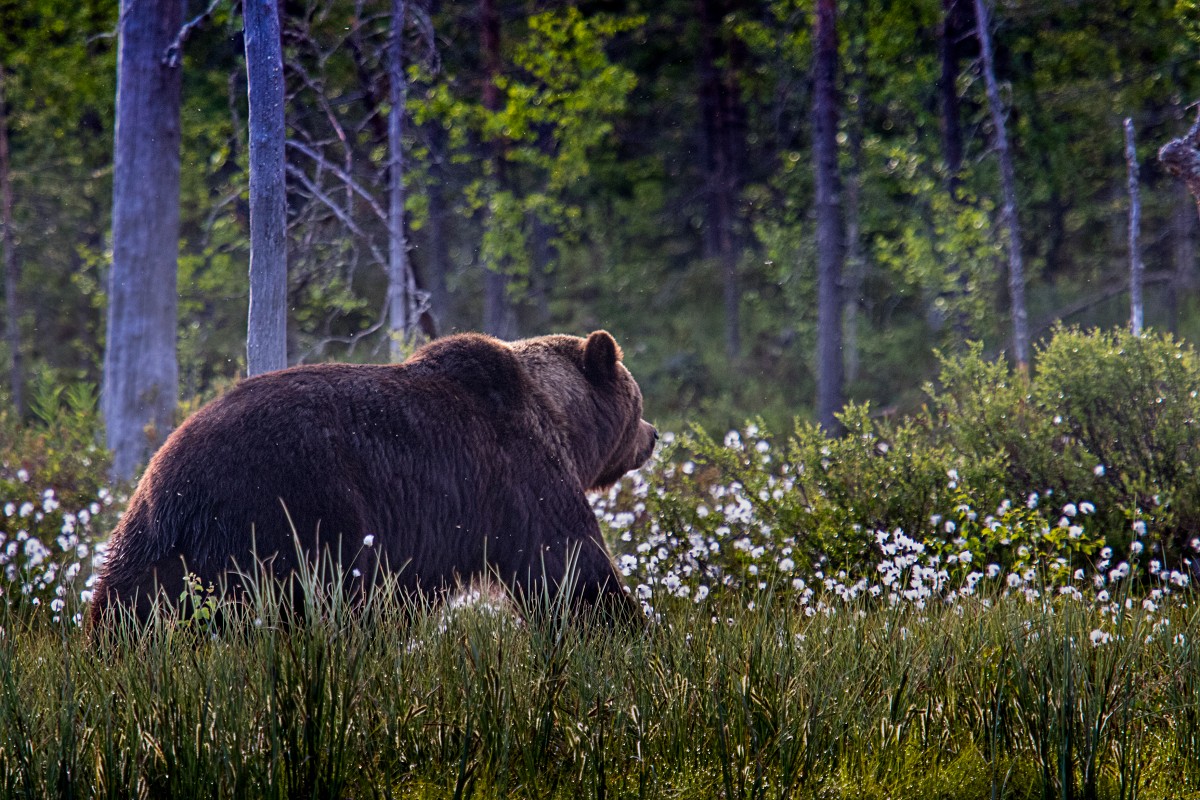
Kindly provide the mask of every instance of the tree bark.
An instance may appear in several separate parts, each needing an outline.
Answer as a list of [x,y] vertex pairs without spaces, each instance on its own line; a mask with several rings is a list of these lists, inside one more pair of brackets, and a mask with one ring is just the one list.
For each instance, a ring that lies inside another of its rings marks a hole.
[[[516,336],[515,310],[509,293],[509,279],[504,263],[484,263],[485,270],[484,313],[483,326],[485,332],[503,339],[510,339]],[[484,61],[483,108],[490,113],[501,110],[501,97],[498,82],[501,72],[500,38],[501,32],[501,19],[494,0],[480,0],[481,46]],[[488,144],[493,172],[492,179],[496,192],[504,187],[504,142],[499,137]],[[487,224],[495,224],[489,219]]]
[[249,107],[250,217],[251,241],[250,266],[250,293],[247,348],[249,376],[287,367],[287,255],[285,159],[284,82],[278,0],[244,0],[244,29]]
[[1128,175],[1128,187],[1130,199],[1129,224],[1130,290],[1131,315],[1130,320],[1131,332],[1136,336],[1140,336],[1143,330],[1143,266],[1139,241],[1141,209],[1139,191],[1139,173],[1132,118],[1125,118],[1124,123],[1125,151]]
[[814,135],[813,144],[816,186],[818,315],[817,346],[817,389],[816,408],[818,422],[830,433],[839,433],[841,427],[835,416],[843,405],[842,314],[841,282],[844,256],[844,242],[836,134],[838,122],[839,100],[836,85],[838,62],[838,47],[836,25],[836,0],[817,0],[814,27],[814,86],[813,99]]
[[179,207],[181,71],[163,64],[168,46],[174,41],[182,22],[181,0],[122,0],[120,13],[113,181],[112,237],[113,259],[110,280],[102,404],[109,448],[113,454],[113,477],[128,480],[170,431],[178,401],[178,371],[176,349]]
[[989,27],[989,17],[984,0],[974,0],[978,36],[981,49],[982,70],[984,75],[989,107],[994,130],[994,144],[999,162],[1003,196],[1003,217],[1008,236],[1008,284],[1013,333],[1013,355],[1018,371],[1025,375],[1028,371],[1030,344],[1025,296],[1024,274],[1016,192],[1016,179],[1006,131],[1005,114],[994,72],[994,59]]
[[406,346],[412,339],[415,328],[414,287],[413,273],[409,265],[404,221],[405,201],[403,145],[403,127],[407,96],[407,81],[403,65],[403,35],[407,10],[406,0],[392,0],[392,18],[388,51],[389,89],[390,108],[388,117],[389,169],[389,297],[390,353],[393,363],[404,360]]
[[1187,202],[1188,194],[1184,184],[1176,182],[1173,192],[1176,201],[1172,204],[1171,219],[1172,263],[1172,278],[1166,300],[1169,327],[1172,334],[1179,334],[1179,300],[1195,288],[1196,255],[1193,233],[1197,224],[1197,216]]
[[18,319],[20,307],[17,295],[19,280],[19,266],[15,251],[15,238],[13,230],[13,214],[14,204],[11,180],[11,166],[8,136],[8,120],[5,84],[6,73],[4,67],[0,65],[0,226],[2,230],[0,245],[3,255],[6,316],[6,340],[10,355],[10,391],[15,412],[19,419],[25,413],[24,390],[24,375]]
[[453,328],[448,287],[448,277],[450,273],[450,258],[447,219],[451,212],[446,198],[445,185],[448,177],[443,167],[447,149],[447,135],[440,122],[434,121],[428,125],[429,135],[430,172],[427,189],[429,210],[424,250],[428,264],[427,287],[430,294],[430,315],[437,330],[441,331]]
[[964,0],[942,0],[942,17],[937,33],[937,47],[941,71],[937,86],[939,99],[942,146],[949,188],[952,194],[957,190],[963,161],[963,147],[960,106],[957,87],[959,72],[959,62],[955,44],[960,31],[959,20],[962,10],[957,6]]

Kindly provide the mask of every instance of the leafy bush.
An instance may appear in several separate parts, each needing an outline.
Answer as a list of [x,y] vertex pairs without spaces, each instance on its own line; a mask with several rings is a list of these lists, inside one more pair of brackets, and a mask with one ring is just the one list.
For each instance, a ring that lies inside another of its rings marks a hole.
[[108,453],[98,444],[100,425],[95,388],[89,385],[56,386],[44,383],[36,387],[31,404],[37,423],[27,425],[8,412],[0,412],[0,594],[10,606],[47,604],[56,620],[66,608],[75,609],[79,593],[93,572],[96,545],[111,526],[113,495],[107,485]]
[[1165,334],[1134,335],[1122,330],[1103,332],[1060,329],[1036,355],[1036,371],[1027,383],[1004,365],[984,362],[977,347],[961,358],[944,360],[940,391],[931,391],[943,439],[967,461],[1003,457],[1004,470],[995,477],[1010,495],[1023,496],[1052,489],[1059,495],[1094,502],[1105,540],[1119,551],[1139,555],[1144,547],[1162,563],[1185,568],[1196,553],[1192,542],[1200,525],[1200,398],[1200,365],[1195,350]]
[[944,358],[939,384],[929,388],[930,404],[923,412],[900,420],[875,419],[867,406],[849,405],[842,414],[846,435],[830,439],[816,426],[800,423],[788,437],[773,437],[758,422],[717,442],[700,429],[680,438],[643,474],[597,504],[614,540],[622,572],[637,580],[640,597],[705,597],[715,590],[758,591],[772,586],[811,598],[813,585],[847,596],[868,592],[899,602],[976,589],[983,580],[1002,581],[1001,591],[1024,591],[1038,579],[1062,589],[1134,578],[1168,586],[1187,583],[1198,547],[1193,541],[1200,519],[1200,446],[1195,429],[1200,378],[1195,352],[1165,336],[1061,330],[1039,352],[1033,377],[1014,374],[1005,363],[987,361],[977,345],[956,358]]

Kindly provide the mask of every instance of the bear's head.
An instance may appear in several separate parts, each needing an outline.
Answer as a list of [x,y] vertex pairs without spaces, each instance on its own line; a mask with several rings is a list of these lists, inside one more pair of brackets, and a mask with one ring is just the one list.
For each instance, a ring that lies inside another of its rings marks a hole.
[[549,407],[560,431],[565,432],[566,445],[584,489],[603,490],[615,484],[624,474],[641,466],[651,457],[658,435],[656,429],[642,418],[642,394],[634,378],[622,362],[622,352],[610,333],[600,330],[585,338],[556,335],[523,340],[512,344],[545,405]]

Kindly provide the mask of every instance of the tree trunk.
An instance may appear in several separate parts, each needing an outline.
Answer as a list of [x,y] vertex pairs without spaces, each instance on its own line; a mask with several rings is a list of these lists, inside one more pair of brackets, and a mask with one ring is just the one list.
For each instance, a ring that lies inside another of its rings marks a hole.
[[942,0],[942,18],[937,33],[937,47],[941,70],[937,86],[939,98],[942,146],[949,188],[952,194],[957,190],[963,161],[963,146],[960,107],[957,86],[959,71],[959,63],[955,45],[960,29],[958,23],[961,14],[958,4],[964,0]]
[[430,315],[437,330],[442,331],[453,328],[447,279],[450,272],[450,257],[446,220],[450,213],[445,191],[447,176],[443,165],[447,150],[446,133],[439,121],[428,125],[429,135],[430,172],[427,189],[428,199],[428,222],[426,227],[425,252],[428,266],[427,277],[427,287],[430,294]]
[[1128,175],[1128,188],[1130,197],[1129,228],[1128,236],[1129,240],[1130,272],[1131,332],[1136,336],[1140,336],[1143,329],[1143,266],[1139,242],[1141,209],[1139,191],[1139,173],[1132,118],[1125,118],[1124,123],[1125,151]]
[[3,256],[6,316],[6,340],[10,354],[10,387],[14,409],[18,418],[25,414],[24,391],[24,376],[18,320],[20,306],[17,296],[19,277],[19,266],[16,258],[13,225],[13,213],[14,203],[11,182],[11,166],[9,150],[5,85],[6,72],[0,65],[0,225],[3,229],[0,244]]
[[994,127],[994,144],[999,162],[1003,196],[1003,217],[1008,236],[1008,280],[1013,333],[1013,355],[1018,371],[1027,374],[1030,347],[1025,296],[1024,275],[1017,205],[1015,173],[1006,133],[1005,114],[994,73],[994,62],[987,9],[984,0],[974,0],[976,15],[976,27],[981,49],[982,68],[984,75],[991,119]]
[[168,46],[174,41],[182,22],[181,0],[159,0],[153,3],[122,0],[120,13],[113,179],[112,237],[113,259],[110,277],[102,407],[105,419],[108,445],[113,454],[113,477],[128,480],[171,430],[178,400],[178,370],[176,352],[177,300],[177,265],[179,234],[181,71],[163,64]]
[[816,186],[818,314],[817,347],[817,389],[816,408],[818,421],[829,433],[838,433],[841,427],[835,416],[843,404],[842,317],[841,283],[844,255],[844,242],[836,141],[839,105],[836,83],[838,64],[838,47],[836,25],[836,0],[817,0],[814,27],[814,81],[813,106],[814,128],[813,144]]
[[284,87],[280,26],[277,0],[244,0],[244,29],[249,107],[250,217],[251,236],[247,374],[254,375],[287,367],[287,242],[286,219]]
[[1175,201],[1172,205],[1171,218],[1172,266],[1172,277],[1166,299],[1169,328],[1172,334],[1179,335],[1179,300],[1193,290],[1196,284],[1195,273],[1196,252],[1193,236],[1197,221],[1197,215],[1187,201],[1187,191],[1183,184],[1177,182],[1173,191]]
[[741,350],[740,327],[740,293],[738,275],[738,256],[735,240],[735,207],[739,184],[735,136],[737,109],[741,101],[736,95],[736,84],[723,75],[717,63],[729,57],[722,43],[719,29],[722,13],[715,0],[696,0],[696,12],[701,26],[700,67],[700,113],[705,150],[705,189],[712,249],[721,268],[725,343],[726,353],[730,359],[738,359]]
[[[489,261],[484,263],[485,271],[484,314],[483,325],[485,332],[503,339],[510,339],[516,336],[515,310],[509,293],[509,278],[504,263],[493,263]],[[485,71],[482,97],[483,107],[489,112],[498,112],[502,106],[498,82],[501,72],[500,38],[501,30],[501,19],[494,0],[480,0],[481,46]],[[499,137],[489,143],[493,174],[492,179],[495,192],[504,188],[504,143]],[[486,224],[495,224],[490,218]]]
[[390,108],[388,117],[389,167],[389,296],[390,347],[391,361],[396,362],[404,360],[406,345],[412,340],[415,327],[413,274],[408,262],[407,244],[404,222],[405,200],[404,189],[403,126],[407,95],[407,81],[403,66],[403,33],[407,14],[406,0],[392,0],[392,18],[388,51]]

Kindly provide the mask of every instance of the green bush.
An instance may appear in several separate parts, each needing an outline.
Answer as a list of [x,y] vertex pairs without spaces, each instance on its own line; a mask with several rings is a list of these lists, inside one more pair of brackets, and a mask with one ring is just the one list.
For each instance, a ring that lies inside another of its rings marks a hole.
[[848,405],[841,416],[846,434],[834,439],[812,424],[799,424],[787,437],[774,437],[759,422],[716,441],[700,429],[680,438],[643,474],[597,504],[610,530],[623,574],[636,580],[640,597],[704,597],[716,590],[758,591],[772,586],[804,595],[814,584],[846,596],[867,592],[900,601],[974,590],[983,579],[1004,581],[1004,588],[1024,592],[1036,579],[1063,588],[1097,582],[1096,589],[1128,577],[1179,586],[1190,576],[1200,515],[1200,451],[1196,428],[1200,374],[1195,351],[1165,336],[1060,329],[1038,353],[1032,377],[1014,373],[1005,362],[985,360],[979,345],[943,362],[938,385],[928,387],[929,403],[920,413],[901,419],[874,418],[868,406]]
[[97,546],[112,525],[114,497],[106,482],[110,457],[99,443],[100,424],[95,388],[84,383],[65,387],[42,383],[35,388],[31,405],[36,421],[28,424],[7,411],[0,412],[0,594],[10,606],[46,605],[57,620],[65,609],[74,609],[94,569]]

